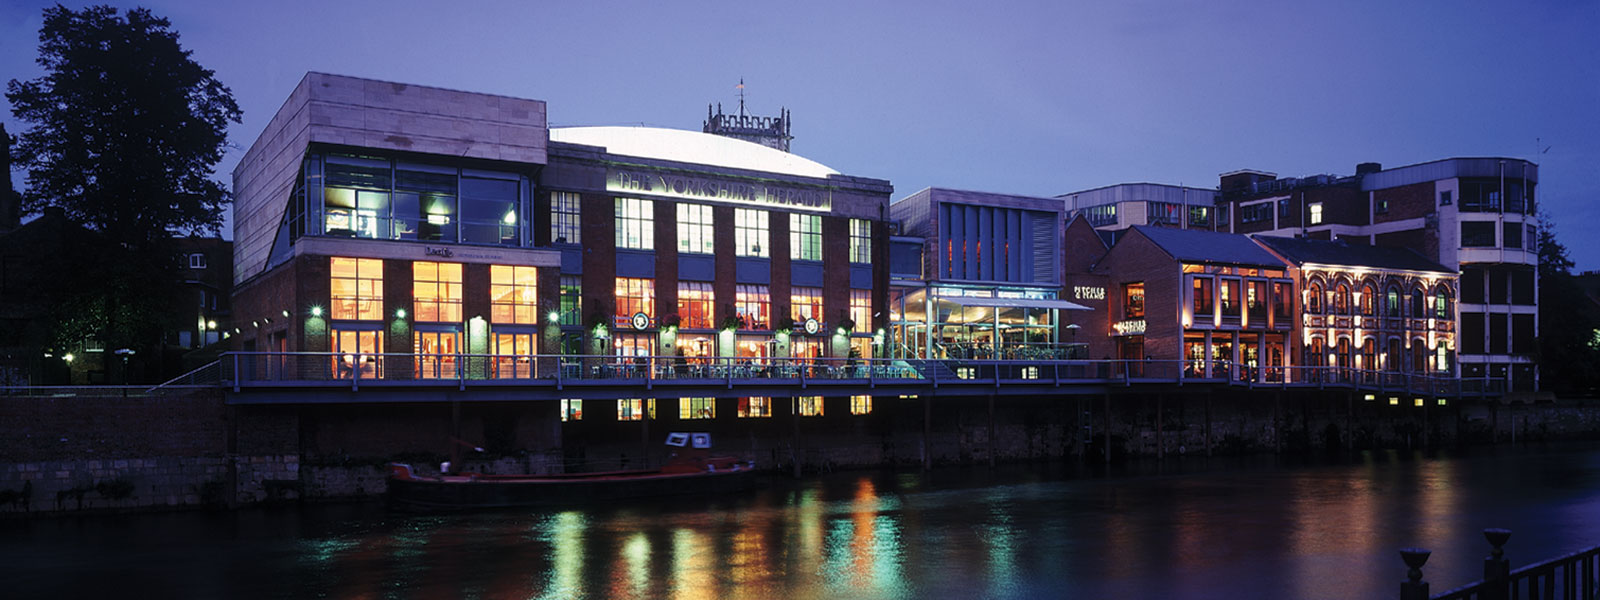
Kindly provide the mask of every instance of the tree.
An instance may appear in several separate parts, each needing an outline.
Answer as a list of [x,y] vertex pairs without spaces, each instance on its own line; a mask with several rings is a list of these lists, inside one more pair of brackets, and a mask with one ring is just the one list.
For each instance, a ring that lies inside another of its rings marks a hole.
[[121,243],[139,246],[164,241],[176,232],[217,232],[229,197],[225,188],[209,176],[224,152],[227,122],[239,122],[241,113],[230,91],[182,48],[168,21],[136,8],[119,17],[117,9],[99,5],[78,12],[59,6],[45,9],[37,62],[48,72],[31,81],[10,80],[6,94],[16,117],[34,126],[20,135],[15,158],[27,172],[22,212],[33,215],[49,205],[63,208],[67,216]]
[[1571,273],[1574,263],[1569,257],[1567,249],[1556,239],[1553,222],[1548,215],[1541,212],[1539,219],[1543,225],[1539,231],[1538,247],[1539,263],[1539,360],[1544,388],[1563,394],[1591,394],[1600,384],[1600,350],[1593,345],[1594,333],[1600,326],[1600,318]]
[[28,216],[55,207],[93,233],[93,240],[77,240],[98,250],[94,259],[40,283],[59,297],[51,345],[65,345],[88,336],[98,337],[108,348],[149,349],[158,339],[178,277],[173,237],[180,234],[219,232],[229,195],[224,186],[210,178],[225,149],[227,123],[240,121],[241,113],[229,89],[190,57],[167,21],[142,8],[125,11],[101,5],[76,11],[58,5],[44,10],[37,61],[46,74],[30,81],[10,80],[5,91],[15,116],[32,127],[18,135],[12,156],[26,174],[20,212]]

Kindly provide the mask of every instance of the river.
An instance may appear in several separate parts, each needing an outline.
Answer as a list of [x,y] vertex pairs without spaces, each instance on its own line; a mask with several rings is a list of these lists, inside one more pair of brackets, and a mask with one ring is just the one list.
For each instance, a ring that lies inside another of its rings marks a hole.
[[1478,532],[1489,526],[1514,530],[1506,551],[1514,567],[1600,543],[1600,445],[1522,449],[1492,448],[1454,454],[1378,452],[1332,461],[1185,458],[1131,464],[1109,472],[1070,464],[938,469],[928,472],[843,472],[797,480],[774,477],[760,491],[715,498],[687,497],[622,506],[444,515],[396,514],[373,502],[226,511],[0,520],[0,564],[5,565],[4,597],[310,598],[1040,598],[1395,598],[1405,570],[1395,550],[1416,544],[1435,551],[1424,572],[1436,592],[1478,579],[1488,547]]

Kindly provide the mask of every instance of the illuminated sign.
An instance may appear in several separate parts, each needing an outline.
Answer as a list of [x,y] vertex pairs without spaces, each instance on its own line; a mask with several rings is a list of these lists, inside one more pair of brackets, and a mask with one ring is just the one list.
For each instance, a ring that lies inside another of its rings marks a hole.
[[816,335],[820,329],[820,324],[813,318],[807,318],[804,323],[804,330],[807,335]]
[[1074,298],[1082,300],[1105,300],[1105,288],[1101,287],[1083,286],[1074,286]]
[[631,325],[636,330],[642,330],[647,328],[650,323],[650,319],[648,315],[642,312],[636,312],[631,319]]
[[607,192],[636,193],[686,199],[770,206],[803,210],[828,211],[831,207],[831,193],[827,190],[768,185],[764,183],[745,183],[666,173],[643,172],[611,169],[607,173]]
[[1142,319],[1137,320],[1126,320],[1117,322],[1112,325],[1116,335],[1122,336],[1135,335],[1143,335],[1146,330],[1146,321]]

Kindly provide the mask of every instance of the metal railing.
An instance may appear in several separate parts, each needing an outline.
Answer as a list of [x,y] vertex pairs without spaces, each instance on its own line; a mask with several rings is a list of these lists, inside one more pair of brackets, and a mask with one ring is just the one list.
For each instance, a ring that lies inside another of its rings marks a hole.
[[722,382],[728,385],[752,381],[804,385],[810,382],[851,381],[943,384],[1031,382],[1112,384],[1157,383],[1211,383],[1253,388],[1343,388],[1377,393],[1453,397],[1503,393],[1504,380],[1361,370],[1338,367],[1265,367],[1239,363],[1167,360],[1097,359],[960,359],[727,357],[579,355],[406,354],[233,352],[225,354],[219,364],[218,378],[233,388],[301,383],[359,386],[395,383],[450,383],[462,387],[500,383],[550,383],[560,385],[593,382],[623,383]]
[[1483,534],[1492,547],[1490,555],[1484,559],[1484,579],[1433,596],[1429,596],[1429,585],[1423,578],[1421,569],[1432,552],[1422,548],[1407,548],[1399,551],[1408,569],[1406,581],[1401,583],[1401,600],[1505,600],[1538,599],[1589,600],[1600,597],[1600,545],[1511,571],[1503,549],[1512,532],[1504,529],[1485,529]]

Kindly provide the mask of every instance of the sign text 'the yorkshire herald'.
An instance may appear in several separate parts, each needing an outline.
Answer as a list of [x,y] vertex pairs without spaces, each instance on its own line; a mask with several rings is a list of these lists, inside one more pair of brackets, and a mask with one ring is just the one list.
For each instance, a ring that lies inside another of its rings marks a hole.
[[761,205],[804,210],[827,211],[831,206],[831,196],[828,191],[790,187],[781,187],[758,183],[734,182],[680,175],[610,169],[607,174],[607,192],[638,193],[687,199]]

